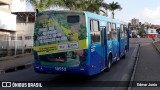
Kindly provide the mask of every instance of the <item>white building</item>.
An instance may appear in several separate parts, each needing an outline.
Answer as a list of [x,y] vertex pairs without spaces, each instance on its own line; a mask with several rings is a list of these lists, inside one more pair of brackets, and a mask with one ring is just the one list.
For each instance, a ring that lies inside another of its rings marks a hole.
[[0,57],[3,56],[10,55],[14,55],[15,51],[15,49],[20,50],[21,48],[21,52],[24,52],[24,50],[29,48],[31,49],[33,45],[33,33],[34,29],[35,13],[32,9],[29,9],[28,4],[27,5],[26,0],[0,0]]
[[149,29],[145,29],[147,37],[150,38],[156,38],[158,33],[157,33],[156,29],[148,28]]
[[11,13],[11,7],[12,1],[10,0],[0,0],[0,57],[3,56],[7,55],[8,54],[9,56],[10,52],[10,39],[11,41],[10,36],[13,35],[16,31],[16,15],[12,14]]
[[26,0],[12,0],[12,12],[33,12],[34,11],[30,3]]
[[[27,0],[12,0],[12,13],[16,15],[17,15],[16,21],[17,19],[16,26],[16,34],[13,36],[12,37],[17,37],[16,43],[17,49],[23,50],[21,51],[24,52],[24,49],[31,49],[33,46],[33,37],[34,29],[35,15],[35,11],[34,13],[33,9],[29,3],[27,3]],[[13,46],[12,48],[16,47],[14,45],[14,38],[12,40],[12,46]]]

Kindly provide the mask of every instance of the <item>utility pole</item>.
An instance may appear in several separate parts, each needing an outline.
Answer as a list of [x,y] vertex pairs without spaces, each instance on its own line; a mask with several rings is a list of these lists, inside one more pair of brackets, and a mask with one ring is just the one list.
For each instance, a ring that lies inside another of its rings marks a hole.
[[17,32],[15,32],[15,42],[14,40],[15,48],[15,58],[17,55],[16,56],[17,50]]

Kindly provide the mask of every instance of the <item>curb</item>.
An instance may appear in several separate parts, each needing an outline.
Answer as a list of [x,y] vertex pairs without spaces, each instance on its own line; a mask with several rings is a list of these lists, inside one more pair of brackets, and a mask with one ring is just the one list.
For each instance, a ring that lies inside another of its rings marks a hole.
[[153,45],[160,54],[160,51],[155,44],[155,42],[152,42]]
[[32,55],[32,53],[29,53],[20,55],[14,56],[12,56],[0,57],[0,61],[8,60],[16,58],[20,58],[24,56]]
[[22,65],[10,68],[4,70],[0,70],[0,74],[3,74],[11,72],[15,72],[16,71],[25,69],[30,67],[33,66],[33,63],[29,63]]
[[129,81],[129,85],[127,90],[131,90],[132,88],[132,86],[134,78],[136,71],[138,60],[139,56],[139,52],[140,44],[137,44],[136,48],[135,49],[132,54],[132,56],[130,60],[134,61],[134,64],[132,68],[131,69],[131,74],[132,74]]

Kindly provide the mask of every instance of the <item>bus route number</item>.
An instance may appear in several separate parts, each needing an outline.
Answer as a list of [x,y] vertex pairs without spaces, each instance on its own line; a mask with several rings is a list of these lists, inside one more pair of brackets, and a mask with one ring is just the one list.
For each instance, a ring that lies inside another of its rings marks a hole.
[[55,67],[55,70],[58,71],[66,71],[66,67]]

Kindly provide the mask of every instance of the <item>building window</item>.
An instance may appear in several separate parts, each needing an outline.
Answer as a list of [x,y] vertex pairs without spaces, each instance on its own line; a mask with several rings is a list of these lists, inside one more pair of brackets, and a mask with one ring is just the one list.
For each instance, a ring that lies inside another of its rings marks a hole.
[[11,40],[15,40],[15,36],[11,36]]
[[25,36],[25,40],[31,40],[32,38],[32,36]]
[[22,36],[17,36],[17,40],[22,40]]
[[151,30],[151,33],[153,33],[153,30]]

